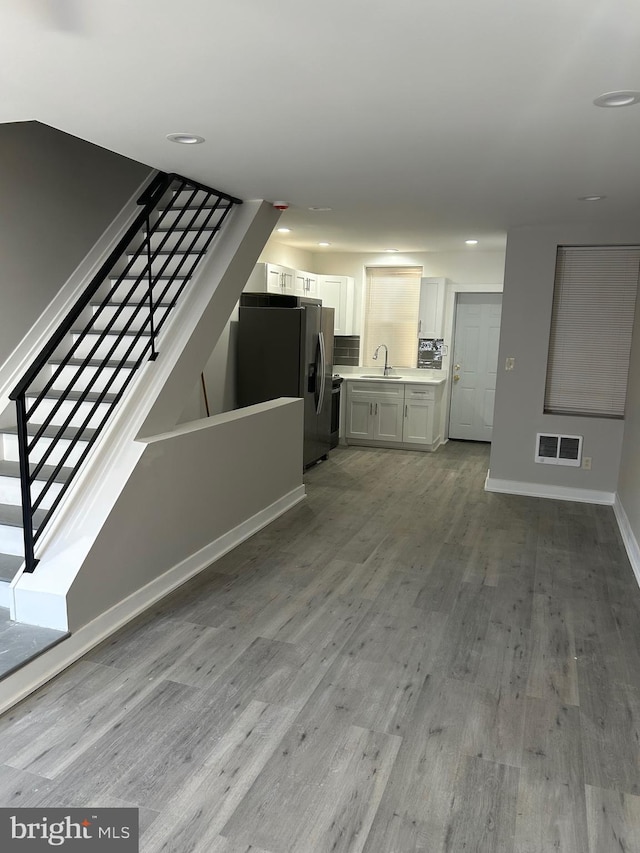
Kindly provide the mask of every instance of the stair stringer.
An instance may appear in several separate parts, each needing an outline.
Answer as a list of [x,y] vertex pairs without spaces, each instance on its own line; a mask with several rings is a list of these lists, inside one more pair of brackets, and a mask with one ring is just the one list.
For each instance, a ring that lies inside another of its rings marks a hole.
[[279,214],[269,203],[258,200],[244,203],[232,212],[215,245],[203,260],[173,313],[157,359],[140,370],[131,387],[50,522],[37,548],[38,565],[33,573],[20,573],[11,584],[10,599],[11,619],[67,631],[70,625],[67,598],[68,592],[117,500],[143,454],[145,446],[137,437],[167,431],[175,426],[214,346],[227,322],[258,257],[276,224]]

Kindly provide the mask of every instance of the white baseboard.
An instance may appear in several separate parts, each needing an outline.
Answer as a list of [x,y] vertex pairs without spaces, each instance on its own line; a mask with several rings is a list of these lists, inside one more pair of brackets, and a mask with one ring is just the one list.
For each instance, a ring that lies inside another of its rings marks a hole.
[[635,576],[640,587],[640,546],[632,529],[628,518],[618,494],[616,494],[613,506],[614,512],[627,554]]
[[305,486],[301,485],[223,535],[160,576],[72,634],[66,639],[21,668],[0,682],[0,714],[20,701],[61,672],[117,630],[203,570],[305,498],[306,494]]
[[485,491],[551,499],[590,503],[594,504],[613,505],[616,493],[567,487],[507,480],[492,478],[488,471],[485,483]]

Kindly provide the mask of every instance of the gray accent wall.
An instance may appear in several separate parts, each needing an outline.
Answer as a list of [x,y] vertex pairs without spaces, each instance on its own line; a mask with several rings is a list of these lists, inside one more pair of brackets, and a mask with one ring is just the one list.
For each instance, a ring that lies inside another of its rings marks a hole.
[[37,122],[20,122],[0,126],[0,365],[8,358],[74,270],[152,169],[146,166]]
[[[557,245],[594,245],[639,244],[637,226],[631,223],[622,225],[562,226],[515,229],[509,232],[507,244],[502,319],[490,470],[492,479],[552,486],[615,493],[617,488],[625,423],[621,420],[543,414],[543,409]],[[536,432],[584,435],[583,455],[592,458],[592,470],[534,463]],[[504,370],[506,357],[515,357],[515,370]],[[635,377],[640,374],[636,351]]]

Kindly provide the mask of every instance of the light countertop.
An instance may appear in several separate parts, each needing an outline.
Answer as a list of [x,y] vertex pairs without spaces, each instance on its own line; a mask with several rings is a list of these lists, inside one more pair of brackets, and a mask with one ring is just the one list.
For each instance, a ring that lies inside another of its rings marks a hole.
[[396,384],[413,384],[440,385],[446,383],[446,376],[434,376],[435,371],[419,371],[411,369],[394,371],[389,377],[384,377],[381,371],[377,375],[374,370],[367,370],[366,368],[352,372],[343,372],[338,365],[334,367],[334,374],[338,374],[346,381],[363,381],[379,383]]

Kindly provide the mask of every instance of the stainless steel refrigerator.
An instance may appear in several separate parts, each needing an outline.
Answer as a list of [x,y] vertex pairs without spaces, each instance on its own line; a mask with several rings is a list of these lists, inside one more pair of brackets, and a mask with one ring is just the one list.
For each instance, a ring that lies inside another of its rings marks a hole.
[[331,391],[334,313],[333,308],[323,308],[320,300],[283,294],[261,293],[243,293],[240,298],[237,358],[238,402],[241,407],[284,396],[304,398],[304,468],[322,459],[326,459],[331,445]]

